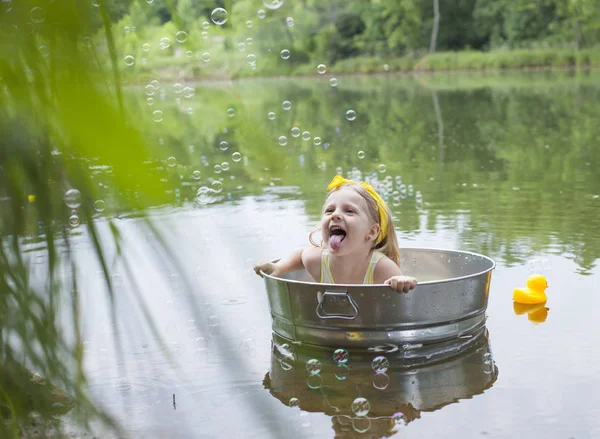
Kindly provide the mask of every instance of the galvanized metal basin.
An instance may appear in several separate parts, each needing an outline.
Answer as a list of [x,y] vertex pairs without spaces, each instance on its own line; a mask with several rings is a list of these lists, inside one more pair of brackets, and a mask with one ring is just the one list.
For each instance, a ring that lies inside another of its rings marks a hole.
[[438,249],[414,248],[402,248],[401,253],[401,268],[404,274],[414,276],[419,282],[416,288],[407,293],[397,293],[386,285],[347,285],[314,283],[306,271],[290,272],[279,278],[264,275],[272,319],[273,332],[294,342],[323,346],[362,348],[378,346],[388,346],[392,348],[404,345],[432,345],[459,337],[471,337],[475,334],[480,334],[484,324],[492,271],[495,267],[495,262],[486,256],[469,252]]

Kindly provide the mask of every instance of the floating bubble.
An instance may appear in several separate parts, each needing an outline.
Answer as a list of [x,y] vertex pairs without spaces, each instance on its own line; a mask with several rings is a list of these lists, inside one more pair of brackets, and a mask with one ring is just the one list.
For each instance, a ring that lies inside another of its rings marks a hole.
[[194,53],[190,50],[188,50],[186,51],[186,55],[188,58],[192,58],[193,54]]
[[334,371],[334,375],[337,380],[341,381],[345,381],[348,377],[350,372],[349,367],[345,364],[338,364],[337,368]]
[[46,12],[44,8],[40,7],[33,7],[30,12],[30,16],[31,20],[35,23],[42,23],[46,18]]
[[222,172],[222,170],[221,166],[217,164],[213,167],[213,171],[218,174]]
[[289,401],[289,406],[292,407],[298,407],[299,405],[299,399],[295,397],[291,397]]
[[315,137],[313,141],[314,145],[318,146],[321,145],[322,141],[323,140],[319,137]]
[[307,378],[306,383],[307,381],[307,386],[312,389],[317,389],[321,388],[323,381],[323,379],[320,374],[310,374]]
[[367,432],[370,429],[371,425],[371,421],[369,418],[365,417],[359,417],[357,418],[353,418],[352,421],[352,426],[354,430],[358,433],[362,434]]
[[281,367],[284,371],[288,371],[292,369],[293,367],[293,366],[292,362],[288,359],[280,359],[279,362]]
[[329,79],[329,83],[331,87],[337,87],[338,83],[338,79],[334,77],[333,77]]
[[235,109],[233,108],[228,108],[227,111],[227,116],[231,118],[235,116]]
[[183,87],[181,83],[174,83],[172,87],[174,92],[177,94],[179,94],[183,91],[182,90]]
[[252,21],[248,20],[246,23],[246,27],[248,28],[252,28],[253,25]]
[[206,63],[210,62],[211,58],[211,57],[210,53],[206,52],[204,52],[201,56],[202,61],[206,62]]
[[239,42],[237,46],[237,50],[240,52],[245,52],[246,48],[246,44],[243,42]]
[[229,170],[229,166],[228,162],[222,162],[221,165],[222,170],[225,171]]
[[346,112],[346,119],[349,121],[354,121],[356,118],[356,112],[353,110],[351,109]]
[[287,137],[285,136],[280,136],[278,139],[279,144],[282,146],[288,145],[287,144]]
[[142,46],[142,50],[145,52],[149,52],[151,48],[151,45],[148,43],[144,43]]
[[203,31],[202,30],[201,35],[204,40],[207,40],[208,38],[208,33],[207,31]]
[[320,361],[317,359],[312,359],[308,360],[306,364],[306,370],[311,374],[319,374],[321,370],[322,366]]
[[208,21],[204,21],[202,24],[202,28],[205,30],[208,30],[210,26],[210,23]]
[[96,200],[94,203],[94,209],[98,212],[102,212],[105,210],[106,204],[104,200]]
[[353,413],[358,416],[367,416],[370,410],[370,405],[369,401],[365,398],[361,397],[357,397],[352,403],[352,404],[351,408]]
[[154,98],[150,97],[149,96],[146,100],[147,104],[150,106],[152,106],[154,103]]
[[228,142],[224,141],[221,141],[219,145],[219,147],[222,151],[226,151],[228,148]]
[[307,141],[311,139],[311,135],[310,132],[306,131],[305,130],[302,134],[302,139],[305,141]]
[[183,92],[182,91],[184,98],[189,99],[195,95],[195,89],[192,87],[184,87]]
[[286,100],[287,101],[283,101],[282,106],[283,110],[288,111],[290,110],[292,106],[291,102]]
[[276,118],[276,114],[273,112],[269,112],[268,115],[267,114],[269,120],[274,120]]
[[283,49],[282,51],[281,49],[280,55],[282,59],[286,60],[290,58],[290,51],[287,49]]
[[199,180],[201,177],[201,172],[198,170],[194,170],[192,174],[192,178],[196,180]]
[[293,127],[290,131],[290,132],[293,138],[294,136],[295,138],[300,136],[301,132],[300,128],[296,127]]
[[263,3],[268,9],[273,10],[279,9],[283,4],[285,2],[282,0],[263,0]]
[[[198,189],[197,194],[195,200],[198,204],[202,205],[206,205],[211,203],[213,200],[214,191],[210,188],[206,186],[203,186]],[[200,273],[196,272],[196,276],[199,280],[199,277]]]
[[167,160],[167,165],[170,167],[174,167],[176,164],[176,158],[172,156],[169,156]]
[[397,412],[392,415],[392,419],[395,425],[405,425],[406,423],[406,419],[405,415],[401,412]]
[[264,9],[260,9],[257,11],[257,15],[259,19],[264,19],[266,16],[266,11],[262,10]]
[[378,167],[378,171],[381,173],[385,173],[386,171],[386,166],[384,164],[380,164]]
[[223,187],[222,182],[217,180],[216,180],[211,183],[211,188],[215,193],[219,193],[222,191]]
[[68,221],[70,226],[74,228],[80,225],[80,218],[76,215],[71,215]]
[[182,30],[177,32],[175,38],[178,43],[184,43],[187,41],[188,33]]
[[389,364],[389,362],[387,358],[383,356],[377,356],[372,360],[372,364],[371,365],[373,370],[377,373],[384,373],[388,370]]
[[326,66],[323,64],[319,64],[317,67],[317,73],[322,75],[326,73]]
[[364,159],[365,155],[365,152],[363,151],[358,151],[357,155],[359,159]]
[[154,86],[149,84],[150,85],[145,86],[145,94],[148,96],[153,96],[155,92],[155,88]]
[[242,157],[240,153],[238,152],[234,152],[232,155],[232,161],[236,162],[240,162]]
[[81,204],[81,194],[79,190],[75,189],[69,189],[65,194],[64,198],[63,198],[65,203],[69,208],[74,209],[78,208]]
[[155,110],[152,115],[153,120],[158,123],[161,122],[162,122],[164,116],[162,111],[160,110]]
[[214,23],[218,25],[222,25],[226,23],[228,18],[228,14],[226,10],[222,8],[216,8],[212,11],[211,16],[211,18]]
[[349,358],[349,354],[347,350],[342,348],[339,348],[334,351],[332,358],[338,364],[345,364],[348,362]]
[[286,22],[289,27],[293,27],[294,25],[294,19],[291,17],[287,17],[286,20]]
[[245,41],[247,45],[252,45],[253,41],[254,40],[250,37],[247,37]]
[[257,57],[256,56],[256,55],[251,53],[246,56],[246,61],[249,65],[253,65],[256,64]]
[[372,381],[372,384],[375,389],[380,390],[385,390],[389,385],[390,380],[389,376],[385,373],[376,373]]
[[134,65],[135,64],[135,60],[134,56],[130,55],[126,55],[124,59],[125,64],[130,67]]
[[159,46],[160,50],[165,50],[170,47],[171,43],[171,41],[168,37],[164,37],[160,39]]
[[49,48],[45,45],[40,45],[38,49],[42,57],[46,58],[48,57],[50,53]]

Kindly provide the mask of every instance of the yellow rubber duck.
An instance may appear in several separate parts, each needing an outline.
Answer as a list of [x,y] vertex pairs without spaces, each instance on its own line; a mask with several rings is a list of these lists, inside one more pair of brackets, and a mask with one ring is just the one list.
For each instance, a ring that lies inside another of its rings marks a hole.
[[548,286],[546,278],[538,274],[533,274],[527,279],[527,288],[515,288],[513,294],[513,298],[515,302],[523,304],[538,304],[547,302],[547,297],[544,291]]

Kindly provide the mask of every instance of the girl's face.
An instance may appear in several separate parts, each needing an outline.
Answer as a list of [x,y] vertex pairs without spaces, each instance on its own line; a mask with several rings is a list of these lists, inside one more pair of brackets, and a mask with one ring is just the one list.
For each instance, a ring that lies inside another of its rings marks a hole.
[[369,214],[367,202],[352,186],[345,185],[336,190],[329,196],[324,205],[321,224],[323,240],[331,251],[340,255],[350,253],[354,250],[373,247],[379,231],[379,225],[373,221]]

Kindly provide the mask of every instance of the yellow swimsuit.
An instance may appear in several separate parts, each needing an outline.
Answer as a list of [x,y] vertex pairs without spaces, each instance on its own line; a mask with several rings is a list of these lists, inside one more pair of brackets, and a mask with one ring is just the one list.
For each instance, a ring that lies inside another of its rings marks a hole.
[[[326,283],[335,284],[331,271],[330,267],[330,263],[329,254],[327,250],[323,250],[321,258],[321,283]],[[363,284],[374,284],[374,275],[375,267],[380,258],[384,256],[381,252],[373,251],[363,282]]]

